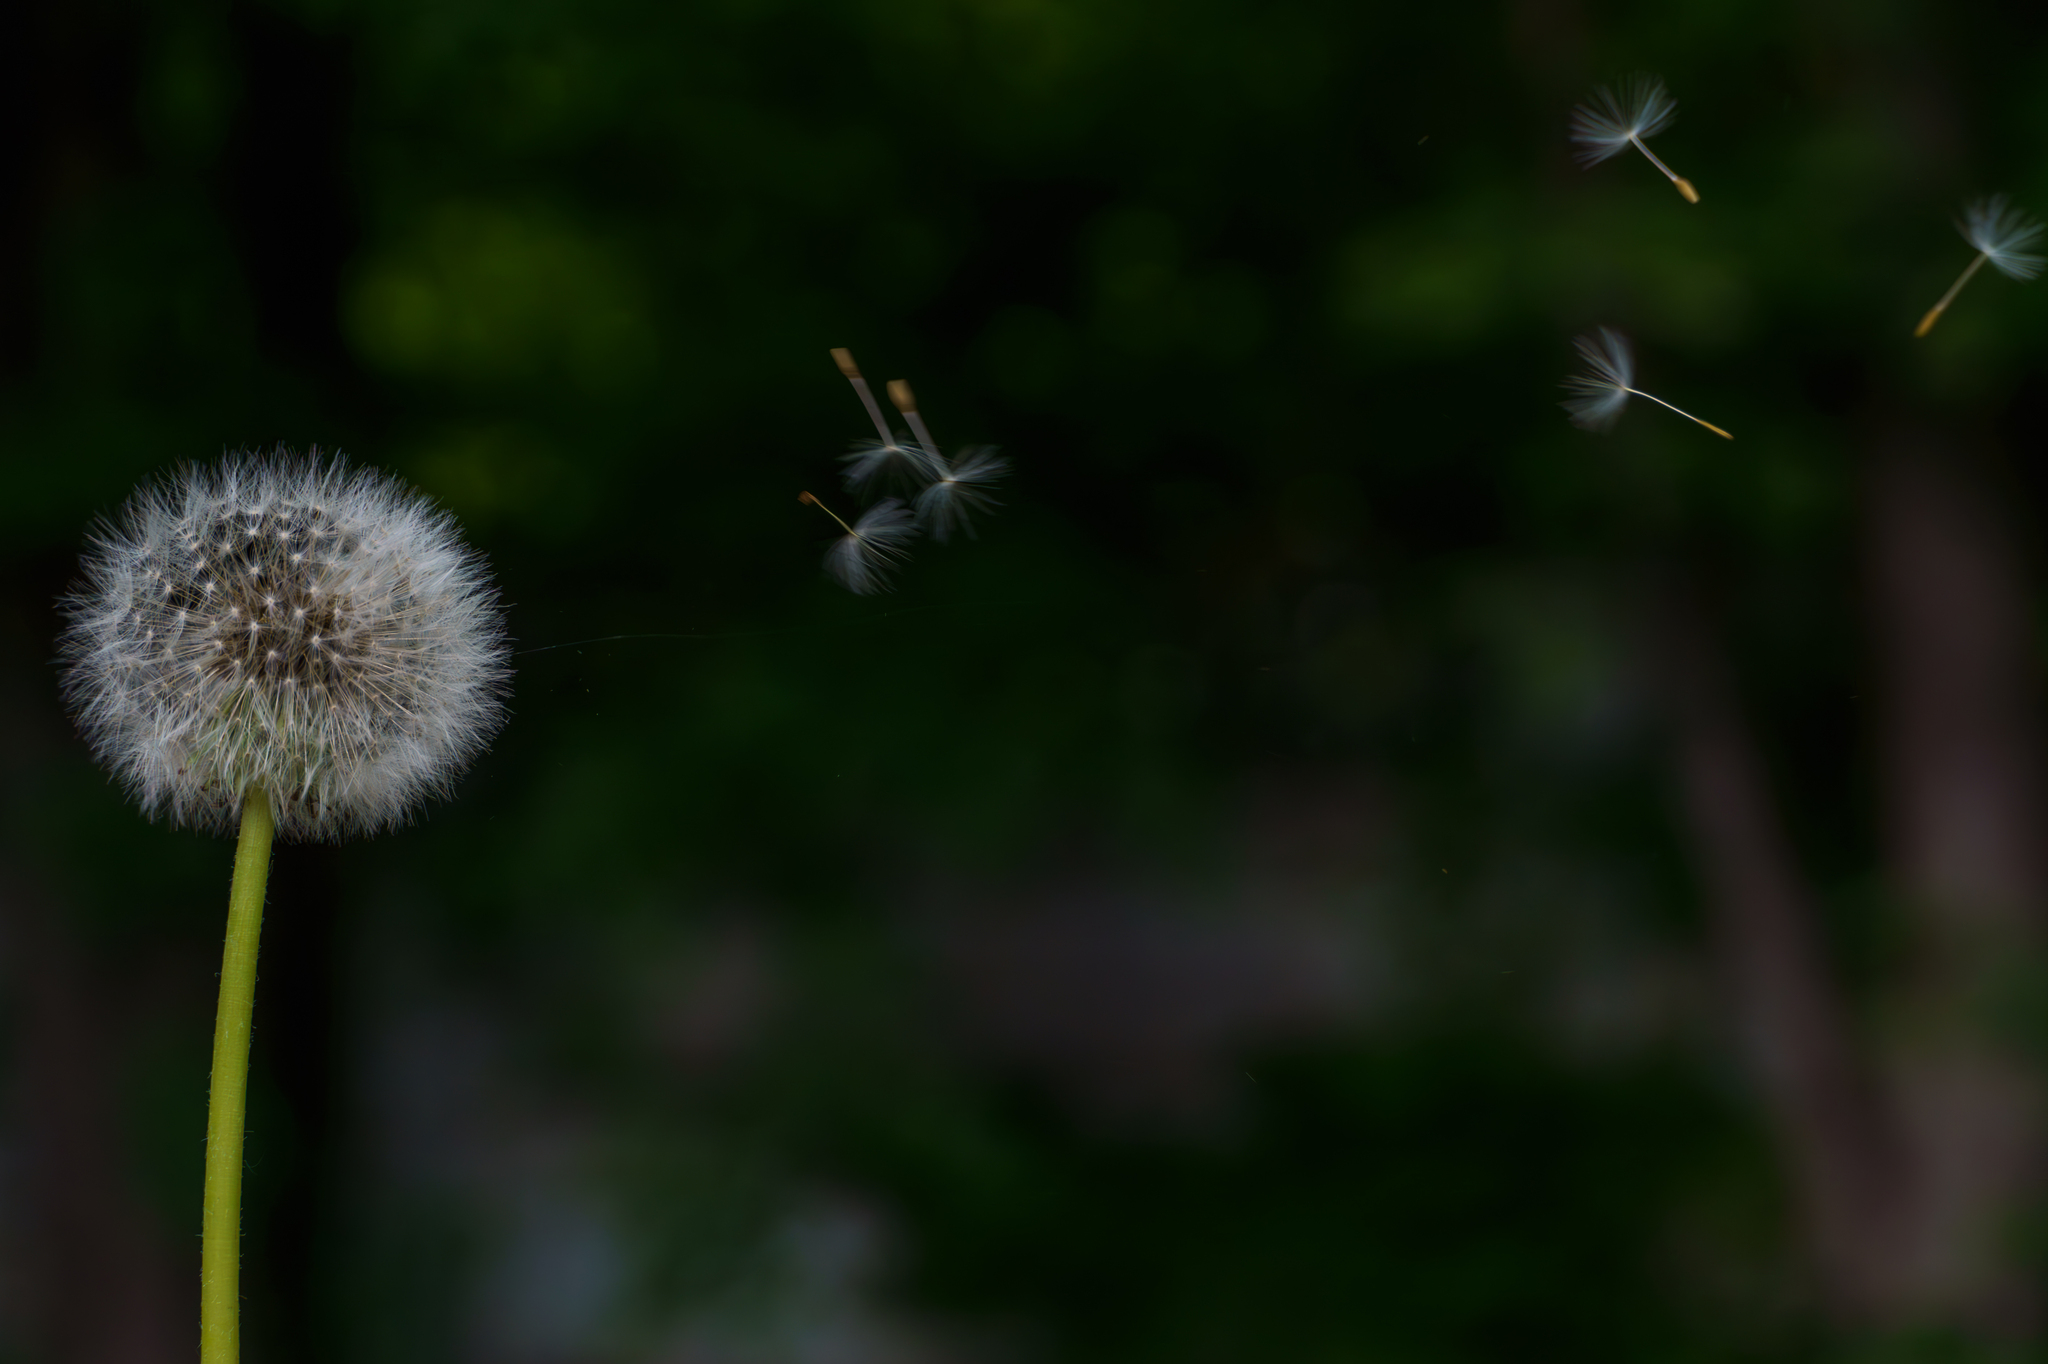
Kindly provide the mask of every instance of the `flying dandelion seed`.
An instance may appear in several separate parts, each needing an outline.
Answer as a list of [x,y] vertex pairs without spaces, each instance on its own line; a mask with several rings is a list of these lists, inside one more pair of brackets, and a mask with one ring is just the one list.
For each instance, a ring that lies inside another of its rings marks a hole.
[[832,545],[824,559],[825,570],[855,594],[868,595],[888,589],[888,574],[908,558],[903,546],[919,532],[913,516],[900,500],[887,497],[861,515],[851,526],[808,491],[800,493],[799,502],[818,507],[839,524],[846,534]]
[[854,388],[879,433],[880,440],[858,442],[842,460],[846,467],[843,478],[848,491],[859,491],[879,477],[907,484],[923,483],[935,475],[930,453],[921,448],[901,443],[890,429],[870,387],[846,348],[832,348],[831,354],[840,371]]
[[1574,344],[1587,365],[1588,373],[1568,377],[1561,384],[1575,395],[1561,404],[1574,424],[1588,430],[1605,432],[1613,427],[1633,394],[1658,404],[1725,438],[1733,440],[1728,432],[1634,386],[1635,368],[1632,348],[1627,338],[1613,329],[1601,327],[1597,336],[1578,336]]
[[1640,74],[1627,79],[1618,95],[1605,85],[1596,89],[1591,104],[1575,106],[1571,121],[1571,140],[1580,145],[1575,157],[1587,168],[1611,158],[1632,145],[1671,181],[1688,203],[1698,204],[1700,197],[1690,181],[1678,175],[1648,148],[1645,140],[1666,129],[1675,117],[1676,105],[1658,78]]
[[1979,252],[1950,288],[1923,317],[1913,334],[1918,338],[1927,335],[1959,292],[1985,263],[2011,278],[2025,282],[2038,276],[2047,260],[2027,249],[2039,243],[2043,233],[2042,225],[2011,205],[2005,195],[2001,194],[1977,200],[1966,206],[1963,221],[1957,224],[1959,233]]
[[991,446],[970,446],[949,464],[932,437],[917,408],[915,396],[907,381],[895,380],[888,383],[889,396],[924,447],[932,470],[932,482],[915,498],[916,516],[944,544],[956,529],[973,536],[969,511],[984,511],[996,505],[988,488],[1008,470],[1008,462]]
[[1008,471],[1008,463],[993,446],[976,446],[965,449],[951,463],[939,459],[940,476],[917,496],[915,506],[917,520],[929,528],[935,539],[945,544],[956,529],[974,536],[969,512],[990,510],[996,503],[989,490],[991,485]]

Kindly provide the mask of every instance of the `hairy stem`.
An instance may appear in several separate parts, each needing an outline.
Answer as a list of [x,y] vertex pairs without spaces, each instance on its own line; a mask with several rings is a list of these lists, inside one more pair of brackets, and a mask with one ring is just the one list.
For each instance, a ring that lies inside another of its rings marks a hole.
[[274,826],[267,792],[253,785],[245,794],[231,893],[214,1042],[207,1136],[202,1245],[201,1364],[239,1364],[240,1201],[248,1066],[258,946]]

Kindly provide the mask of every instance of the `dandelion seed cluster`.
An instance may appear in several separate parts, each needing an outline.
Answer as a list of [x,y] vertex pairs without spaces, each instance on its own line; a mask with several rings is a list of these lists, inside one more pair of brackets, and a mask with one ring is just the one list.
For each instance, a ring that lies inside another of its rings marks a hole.
[[137,490],[115,524],[101,527],[85,560],[85,580],[66,600],[66,699],[97,754],[153,816],[161,811],[175,824],[231,833],[246,789],[255,784],[269,793],[280,837],[332,840],[394,826],[424,799],[444,792],[501,726],[508,669],[502,614],[481,557],[461,543],[453,518],[389,475],[281,450],[269,455],[238,455]]
[[907,543],[925,529],[943,544],[957,531],[973,536],[971,513],[985,512],[997,505],[992,488],[1010,467],[993,446],[971,446],[949,462],[925,425],[909,385],[900,379],[889,384],[889,396],[912,430],[908,439],[893,432],[849,351],[836,347],[831,353],[838,368],[853,387],[878,432],[879,440],[860,440],[842,460],[846,467],[843,476],[848,492],[859,493],[883,478],[915,493],[911,506],[896,497],[884,498],[850,524],[810,492],[801,493],[799,501],[823,509],[846,532],[828,551],[823,562],[827,572],[854,593],[864,595],[886,590],[890,574],[907,559]]

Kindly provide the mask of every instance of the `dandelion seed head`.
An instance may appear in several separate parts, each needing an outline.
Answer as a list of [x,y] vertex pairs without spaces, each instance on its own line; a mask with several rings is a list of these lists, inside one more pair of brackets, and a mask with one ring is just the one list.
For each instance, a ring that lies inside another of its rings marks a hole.
[[965,449],[953,462],[938,461],[937,477],[915,499],[916,518],[943,544],[956,529],[973,536],[969,512],[986,510],[997,504],[990,492],[991,485],[1008,471],[1009,464],[993,446],[976,446]]
[[886,498],[865,512],[827,552],[824,562],[825,569],[852,592],[867,596],[887,589],[889,574],[908,557],[904,546],[919,532],[911,511],[898,499]]
[[241,454],[137,489],[114,523],[100,526],[84,559],[84,579],[62,603],[71,621],[63,640],[66,702],[101,761],[122,779],[147,813],[180,825],[230,834],[237,826],[243,793],[254,784],[268,792],[280,837],[323,841],[393,827],[430,796],[442,795],[501,727],[508,668],[501,610],[481,557],[461,543],[453,518],[387,474],[281,450],[269,455]]
[[2016,280],[2031,280],[2040,274],[2048,259],[2029,250],[2039,242],[2043,234],[2042,224],[2011,205],[2006,195],[1998,194],[1974,201],[1965,207],[1964,218],[1957,228],[1970,244],[1979,251],[1994,268]]
[[1624,82],[1618,93],[1606,85],[1596,89],[1590,103],[1576,106],[1571,117],[1571,140],[1579,145],[1574,154],[1581,164],[1589,167],[1615,156],[1635,141],[1650,138],[1669,126],[1676,114],[1676,104],[1658,78],[1638,73]]
[[863,440],[855,443],[848,454],[842,456],[844,484],[849,491],[858,492],[879,478],[904,485],[920,484],[936,476],[931,454],[915,442],[901,442],[892,437],[889,441]]
[[1604,326],[1594,335],[1576,337],[1575,345],[1587,367],[1588,372],[1563,379],[1562,386],[1575,395],[1561,404],[1574,424],[1588,430],[1605,431],[1614,425],[1629,401],[1636,377],[1632,347],[1625,335]]

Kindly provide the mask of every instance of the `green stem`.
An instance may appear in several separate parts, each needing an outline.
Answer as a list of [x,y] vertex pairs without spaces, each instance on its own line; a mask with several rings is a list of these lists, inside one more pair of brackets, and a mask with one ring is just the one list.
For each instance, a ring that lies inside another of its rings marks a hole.
[[201,1364],[239,1364],[239,1287],[240,1203],[248,1063],[258,947],[274,824],[266,791],[253,786],[245,794],[230,899],[213,1054],[207,1137],[202,1241]]

